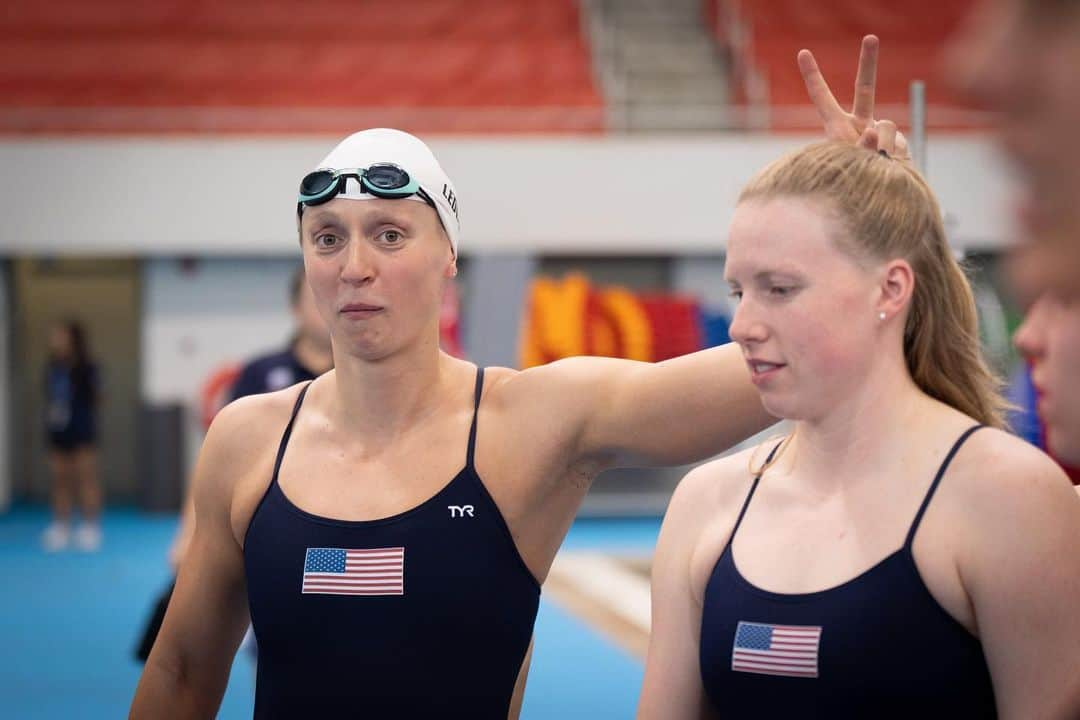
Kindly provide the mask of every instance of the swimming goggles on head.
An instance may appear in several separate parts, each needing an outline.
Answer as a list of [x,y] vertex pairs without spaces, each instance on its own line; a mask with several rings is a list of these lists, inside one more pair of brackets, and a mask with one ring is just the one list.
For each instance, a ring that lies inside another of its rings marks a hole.
[[357,179],[362,192],[367,192],[376,197],[387,199],[401,199],[417,196],[438,212],[434,201],[404,169],[392,163],[377,163],[365,168],[334,169],[330,168],[318,169],[306,175],[301,182],[298,196],[297,215],[301,215],[305,206],[314,206],[326,203],[344,191],[349,178]]

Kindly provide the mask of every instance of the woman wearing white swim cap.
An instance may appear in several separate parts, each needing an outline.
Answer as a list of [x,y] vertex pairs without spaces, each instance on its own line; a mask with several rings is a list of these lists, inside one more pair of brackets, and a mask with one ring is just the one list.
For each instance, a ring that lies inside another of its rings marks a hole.
[[[335,369],[308,384],[236,401],[218,414],[207,436],[196,471],[196,531],[167,616],[136,693],[131,717],[210,717],[216,711],[249,610],[260,648],[256,717],[515,717],[521,699],[540,586],[594,476],[612,466],[684,464],[712,456],[773,422],[761,406],[739,349],[731,344],[656,364],[583,356],[524,371],[477,367],[439,351],[438,311],[445,283],[455,274],[459,231],[456,191],[425,144],[405,133],[380,128],[348,137],[303,179],[298,200],[299,231],[307,277],[332,337]],[[832,115],[827,122],[828,134],[875,146],[877,136],[872,119]],[[866,42],[859,69],[871,92],[877,39]],[[813,98],[823,82],[815,68],[805,74]]]

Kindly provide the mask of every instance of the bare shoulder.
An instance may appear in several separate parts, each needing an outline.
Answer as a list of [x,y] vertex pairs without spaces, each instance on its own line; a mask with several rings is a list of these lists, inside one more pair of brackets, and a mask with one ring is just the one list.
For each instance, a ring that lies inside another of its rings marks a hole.
[[747,449],[701,464],[689,472],[680,482],[673,496],[667,513],[681,525],[690,524],[699,527],[708,521],[723,515],[725,510],[741,506],[752,479],[747,466],[756,449]]
[[957,455],[947,481],[945,496],[954,499],[949,503],[955,510],[952,515],[957,524],[967,530],[966,536],[974,559],[1026,552],[1026,548],[1054,546],[1080,529],[1080,501],[1062,469],[1043,452],[1018,437],[997,429],[983,429],[973,435]]
[[748,463],[754,449],[734,453],[702,464],[690,471],[680,482],[667,509],[664,524],[669,534],[684,538],[691,548],[704,548],[706,554],[718,535],[725,537],[728,535],[752,481],[748,468]]
[[566,391],[575,390],[586,392],[597,387],[611,370],[613,363],[620,364],[610,358],[584,357],[568,358],[523,370],[500,367],[490,367],[485,370],[485,385],[498,396],[510,402],[521,400],[532,402],[538,400],[553,400],[560,397],[566,397]]
[[275,435],[280,436],[288,422],[300,392],[306,383],[301,383],[278,391],[242,397],[226,405],[215,417],[208,431],[204,445],[204,452],[213,454],[215,458],[224,461],[249,459],[249,453],[265,450],[267,440]]
[[1024,505],[1067,500],[1074,494],[1064,471],[1045,453],[1018,437],[999,429],[985,428],[971,436],[954,461],[955,469],[951,471],[950,483],[968,500],[974,503],[992,505],[1020,503]]
[[574,456],[573,449],[581,436],[588,410],[595,407],[603,391],[599,389],[603,374],[594,361],[606,358],[570,358],[524,370],[496,367],[486,368],[482,412],[490,417],[494,414],[496,422],[481,423],[489,428],[494,427],[502,445],[514,448],[523,443],[540,454],[533,459],[537,466],[547,467],[549,462],[559,468]]
[[489,366],[484,369],[484,385],[483,394],[485,403],[498,404],[505,403],[507,398],[512,396],[517,389],[517,378],[527,372],[501,366]]
[[278,443],[287,425],[303,383],[279,391],[243,397],[228,404],[215,417],[208,431],[201,450],[194,478],[196,510],[204,515],[218,515],[228,519],[234,530],[245,528],[250,515],[269,482],[272,465]]
[[669,583],[675,578],[681,578],[695,603],[700,603],[706,580],[730,535],[739,511],[752,481],[747,465],[754,450],[745,450],[705,463],[691,470],[678,485],[666,512],[654,562],[654,582]]

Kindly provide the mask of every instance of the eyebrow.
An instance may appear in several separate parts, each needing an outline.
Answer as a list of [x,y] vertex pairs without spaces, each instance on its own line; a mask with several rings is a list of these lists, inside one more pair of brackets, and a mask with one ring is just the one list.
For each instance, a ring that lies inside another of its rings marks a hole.
[[765,270],[755,273],[754,278],[756,280],[766,280],[778,277],[789,279],[796,279],[799,273],[786,270]]
[[330,226],[342,228],[344,224],[339,216],[331,211],[323,210],[318,210],[304,218],[305,222],[309,229],[318,229]]
[[402,227],[406,229],[412,229],[415,224],[411,219],[401,214],[397,214],[390,212],[381,210],[370,215],[363,220],[363,224],[367,228],[383,225],[394,225]]
[[[751,280],[759,282],[765,280],[774,279],[778,277],[791,280],[796,280],[800,277],[798,272],[787,270],[761,270],[752,275]],[[738,283],[735,279],[729,276],[725,272],[725,281],[729,283]]]

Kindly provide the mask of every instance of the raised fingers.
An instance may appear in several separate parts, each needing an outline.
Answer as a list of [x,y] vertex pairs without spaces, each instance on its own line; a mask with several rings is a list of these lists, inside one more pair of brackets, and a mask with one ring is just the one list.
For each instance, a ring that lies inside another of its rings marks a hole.
[[807,48],[799,51],[797,58],[798,64],[810,99],[826,126],[845,121],[846,114],[839,104],[825,80],[812,53]]
[[875,99],[876,77],[879,43],[878,37],[872,35],[868,35],[863,38],[862,42],[855,86],[854,100],[852,113],[856,119],[866,124],[872,123]]

